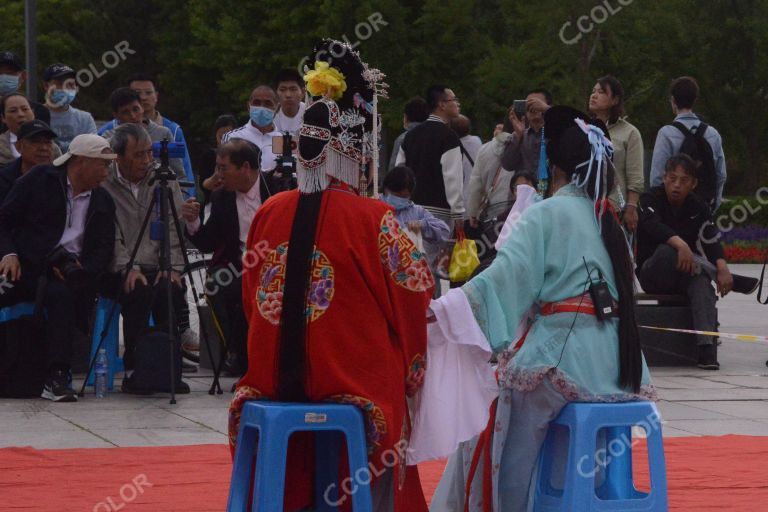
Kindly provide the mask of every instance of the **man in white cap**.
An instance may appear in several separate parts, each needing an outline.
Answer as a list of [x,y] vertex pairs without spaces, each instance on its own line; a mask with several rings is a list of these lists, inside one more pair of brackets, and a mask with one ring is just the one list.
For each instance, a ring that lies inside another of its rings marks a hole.
[[83,134],[74,138],[66,153],[53,161],[53,165],[37,165],[25,175],[23,180],[17,180],[0,208],[0,277],[3,286],[0,290],[0,308],[24,301],[36,300],[36,312],[45,309],[44,345],[47,355],[47,375],[41,397],[55,401],[77,401],[71,386],[70,362],[74,332],[77,327],[87,333],[87,321],[98,280],[106,271],[113,255],[115,239],[115,206],[110,194],[99,186],[108,174],[109,165],[116,157],[106,140],[96,134]]

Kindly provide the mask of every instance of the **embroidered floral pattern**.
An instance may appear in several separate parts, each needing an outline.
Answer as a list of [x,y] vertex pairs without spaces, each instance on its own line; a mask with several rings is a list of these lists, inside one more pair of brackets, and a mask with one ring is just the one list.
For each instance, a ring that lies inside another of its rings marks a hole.
[[396,283],[409,290],[419,292],[429,290],[434,284],[434,279],[424,256],[401,228],[392,212],[388,211],[381,220],[379,239],[379,251],[382,262]]
[[243,386],[236,389],[234,396],[229,407],[228,433],[230,449],[233,451],[235,447],[239,430],[240,419],[243,406],[247,401],[263,399],[262,393],[255,388],[248,386]]
[[366,436],[368,452],[369,455],[379,449],[383,437],[387,432],[387,421],[382,409],[366,398],[348,394],[332,395],[325,401],[354,405],[361,409],[365,419],[366,427]]
[[329,307],[334,295],[335,285],[334,270],[327,256],[321,251],[316,249],[313,254],[310,288],[307,300],[307,307],[305,311],[305,315],[308,323],[317,320]]
[[542,382],[545,377],[549,378],[555,389],[569,401],[596,402],[611,403],[638,400],[646,400],[655,401],[659,399],[654,385],[643,385],[637,394],[628,392],[608,395],[596,395],[581,388],[568,377],[565,373],[558,369],[549,367],[523,368],[516,365],[512,360],[499,360],[498,372],[499,378],[499,385],[503,388],[514,389],[519,391],[528,392],[536,388]]
[[406,394],[409,396],[413,396],[423,384],[424,380],[426,365],[425,359],[420,353],[414,357],[409,366],[408,370],[408,374],[406,378]]
[[[282,311],[282,304],[285,279],[288,244],[284,243],[279,245],[266,256],[259,275],[259,286],[256,291],[256,299],[260,313],[271,325],[279,325]],[[310,287],[307,296],[307,305],[305,315],[308,323],[317,320],[329,307],[333,297],[335,288],[334,270],[328,257],[321,251],[316,249],[313,254]]]

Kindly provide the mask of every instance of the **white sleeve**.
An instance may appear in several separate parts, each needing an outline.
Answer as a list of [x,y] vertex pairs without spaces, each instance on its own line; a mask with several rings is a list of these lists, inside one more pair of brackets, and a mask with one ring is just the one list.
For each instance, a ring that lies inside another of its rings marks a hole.
[[463,197],[463,160],[461,151],[459,146],[444,152],[441,158],[441,163],[446,196],[447,201],[450,206],[452,218],[462,218],[465,212]]
[[493,369],[489,363],[492,354],[490,346],[474,317],[465,294],[461,289],[454,288],[438,300],[433,300],[430,307],[437,321],[428,324],[427,368],[423,388],[415,395],[414,405],[413,428],[406,461],[409,465],[428,460],[446,457],[454,452],[462,442],[472,439],[487,426],[490,405],[498,395],[498,388]]
[[406,158],[405,153],[401,143],[401,145],[398,151],[395,163],[396,166],[403,165],[405,165]]

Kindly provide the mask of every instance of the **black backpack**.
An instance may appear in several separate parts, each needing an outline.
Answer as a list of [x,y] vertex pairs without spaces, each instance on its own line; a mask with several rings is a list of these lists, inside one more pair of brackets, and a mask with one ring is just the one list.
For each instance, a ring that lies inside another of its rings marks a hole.
[[708,127],[707,123],[702,122],[691,131],[685,125],[677,121],[671,124],[683,133],[684,139],[682,144],[679,149],[678,153],[683,153],[691,157],[697,163],[697,178],[698,182],[695,193],[707,203],[710,207],[714,207],[716,192],[716,188],[717,180],[715,168],[714,155],[712,148],[704,137],[704,135]]
[[40,397],[47,374],[46,361],[46,351],[38,321],[32,316],[24,316],[17,319],[0,324],[0,397],[17,398]]
[[[137,340],[134,353],[134,361],[135,369],[126,384],[125,392],[131,392],[139,394],[150,394],[156,392],[170,392],[170,379],[171,365],[170,361],[171,347],[171,342],[167,332],[163,326],[147,328],[140,335]],[[186,385],[182,382],[181,365],[181,356],[178,341],[174,345],[174,372],[176,393],[190,391],[181,391]]]

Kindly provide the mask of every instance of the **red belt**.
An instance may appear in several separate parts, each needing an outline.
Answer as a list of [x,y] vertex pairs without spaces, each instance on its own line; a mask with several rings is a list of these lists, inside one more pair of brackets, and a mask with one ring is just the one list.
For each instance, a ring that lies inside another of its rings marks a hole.
[[[559,313],[578,313],[596,316],[596,312],[593,301],[589,293],[555,302],[544,303],[540,309],[541,316],[547,316]],[[514,346],[514,350],[519,349],[523,344],[530,329],[530,325],[529,327]]]

